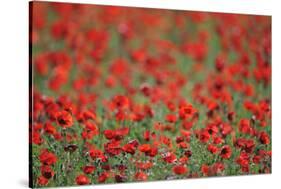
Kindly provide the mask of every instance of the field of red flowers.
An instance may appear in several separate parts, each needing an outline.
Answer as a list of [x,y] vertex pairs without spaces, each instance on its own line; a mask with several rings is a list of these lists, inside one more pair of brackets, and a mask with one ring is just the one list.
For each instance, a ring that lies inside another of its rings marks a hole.
[[271,17],[263,16],[226,14],[137,8],[58,3],[33,2],[30,7],[31,29],[30,33],[31,57],[31,78],[30,145],[30,185],[35,187],[46,186],[61,186],[127,182],[164,180],[221,176],[271,173]]

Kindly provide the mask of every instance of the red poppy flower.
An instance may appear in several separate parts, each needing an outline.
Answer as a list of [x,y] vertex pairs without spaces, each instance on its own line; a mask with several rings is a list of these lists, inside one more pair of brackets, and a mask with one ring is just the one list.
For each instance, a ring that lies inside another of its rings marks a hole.
[[136,167],[143,170],[147,170],[151,168],[152,168],[153,164],[150,162],[136,162]]
[[116,139],[114,140],[119,140],[123,139],[127,134],[128,136],[129,130],[129,128],[125,127],[123,128],[122,128],[114,130],[105,130],[104,133],[105,137],[109,140]]
[[103,132],[106,138],[110,140],[114,138],[115,136],[115,132],[112,130],[106,130]]
[[189,130],[193,127],[193,122],[189,121],[185,121],[185,123],[184,121],[182,125],[184,129]]
[[235,143],[236,147],[241,148],[241,149],[246,151],[248,153],[252,153],[253,149],[254,149],[255,145],[254,141],[250,139],[240,138],[238,138]]
[[101,150],[95,149],[91,149],[90,148],[89,153],[91,157],[91,158],[95,160],[95,159],[99,159],[103,162],[106,162],[107,160],[107,158]]
[[148,153],[151,149],[151,148],[150,144],[143,144],[138,147],[139,151],[146,153]]
[[169,123],[174,123],[178,120],[177,119],[176,115],[171,114],[167,114],[169,115],[166,115],[166,121],[171,122]]
[[208,151],[212,153],[212,154],[216,154],[218,150],[219,149],[215,146],[210,144],[209,146],[208,144]]
[[187,104],[180,106],[179,111],[179,117],[182,119],[187,119],[193,116],[196,112],[196,111],[191,104]]
[[151,86],[149,84],[145,83],[141,85],[140,88],[141,92],[146,96],[150,96],[151,92]]
[[242,167],[242,171],[244,172],[248,172],[249,170],[249,168],[250,158],[246,152],[241,152],[241,153],[237,159],[236,162]]
[[188,169],[184,166],[180,165],[177,165],[173,167],[173,172],[178,175],[182,175],[187,173]]
[[115,136],[114,136],[116,140],[118,140],[122,139],[127,135],[128,135],[130,130],[129,129],[128,127],[122,127],[124,128],[116,129],[115,132]]
[[228,124],[225,123],[221,124],[221,125],[220,129],[221,127],[221,132],[224,137],[230,134],[232,130],[232,127]]
[[204,175],[208,176],[209,172],[209,166],[204,164],[201,166],[201,171]]
[[40,169],[41,171],[42,176],[43,176],[47,179],[49,179],[53,177],[55,173],[54,172],[50,166],[46,165],[42,165]]
[[183,155],[180,159],[179,157],[179,162],[183,164],[187,163],[189,159],[188,157],[184,155],[184,157]]
[[128,119],[128,115],[125,111],[121,110],[117,110],[119,111],[115,114],[115,119],[118,121],[123,121],[127,119]]
[[35,130],[32,134],[32,143],[35,144],[39,145],[43,143],[43,141],[44,141],[39,132],[35,132]]
[[259,139],[262,144],[269,144],[270,142],[270,137],[269,136],[266,132],[262,131],[260,134],[260,135]]
[[151,149],[145,153],[147,156],[153,157],[157,155],[158,153],[158,148],[156,147],[151,147]]
[[124,109],[129,107],[129,100],[126,96],[118,95],[113,98],[113,102],[116,108],[119,109]]
[[225,168],[224,164],[220,162],[216,162],[218,163],[213,164],[212,168],[211,168],[213,173],[218,174],[216,173],[222,172]]
[[122,149],[124,149],[122,150],[128,153],[133,154],[134,154],[136,149],[136,147],[132,144],[125,144]]
[[88,140],[93,139],[91,138],[99,133],[99,129],[98,128],[94,123],[88,121],[85,123],[85,127],[82,133],[82,137],[85,139],[90,139]]
[[39,176],[37,179],[37,183],[41,186],[46,186],[48,184],[49,180],[43,176]]
[[39,159],[42,164],[48,165],[52,165],[56,163],[57,159],[57,156],[56,158],[55,154],[52,153],[45,149],[43,150],[42,150],[39,156]]
[[108,172],[104,172],[100,174],[98,178],[98,182],[101,183],[105,182],[109,177],[109,173]]
[[76,184],[81,185],[86,185],[90,183],[90,181],[88,177],[82,174],[80,176],[79,174],[76,178]]
[[52,125],[50,124],[52,123],[48,122],[45,124],[44,131],[47,133],[53,135],[55,135],[57,132],[56,128]]
[[239,125],[239,131],[246,134],[250,134],[251,131],[250,120],[246,119],[241,119]]
[[199,137],[200,141],[204,143],[208,142],[210,138],[210,135],[208,131],[204,130],[200,132]]
[[261,156],[260,155],[256,155],[253,157],[253,161],[255,164],[259,164],[261,160]]
[[95,120],[96,118],[96,114],[89,110],[88,111],[84,111],[82,114],[84,122],[85,121],[91,119],[91,120]]
[[214,136],[215,135],[219,132],[219,129],[216,124],[208,124],[206,128],[206,129],[210,135]]
[[168,163],[173,163],[177,161],[177,159],[176,155],[170,152],[166,152],[168,153],[163,153],[162,156],[164,161]]
[[189,146],[190,145],[184,142],[180,142],[179,144],[178,142],[178,147],[184,149],[188,148]]
[[95,167],[91,165],[88,165],[83,167],[83,172],[86,174],[92,174],[95,170],[96,168]]
[[133,146],[137,148],[139,145],[139,144],[138,140],[134,139],[132,140],[130,140],[128,144],[132,144]]
[[229,159],[231,157],[232,151],[230,147],[231,146],[226,145],[222,147],[220,152],[220,156],[225,159]]
[[213,143],[216,144],[221,144],[223,141],[224,140],[220,137],[213,137]]
[[150,131],[146,130],[145,132],[144,130],[143,136],[144,140],[149,141],[150,139]]
[[235,116],[235,112],[229,112],[227,116],[228,119],[231,123],[233,121]]
[[127,179],[128,178],[124,175],[120,174],[116,174],[115,177],[115,181],[118,183],[125,182]]
[[111,156],[115,156],[121,153],[122,151],[122,147],[120,145],[120,141],[112,140],[104,144],[105,153],[109,154]]
[[147,174],[143,172],[139,171],[140,172],[136,172],[135,177],[136,180],[139,181],[146,181],[147,179]]
[[72,126],[73,124],[73,120],[72,116],[69,112],[64,110],[65,111],[58,112],[56,116],[57,122],[60,125],[64,128],[67,128]]

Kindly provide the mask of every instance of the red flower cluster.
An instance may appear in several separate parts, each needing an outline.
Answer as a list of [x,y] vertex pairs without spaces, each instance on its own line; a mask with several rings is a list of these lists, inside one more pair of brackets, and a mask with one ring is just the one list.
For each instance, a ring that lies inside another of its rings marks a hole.
[[264,16],[191,12],[106,6],[86,5],[63,3],[32,2],[32,27],[30,43],[32,47],[32,85],[30,123],[30,139],[32,164],[33,186],[56,186],[172,179],[241,174],[271,173],[271,18]]

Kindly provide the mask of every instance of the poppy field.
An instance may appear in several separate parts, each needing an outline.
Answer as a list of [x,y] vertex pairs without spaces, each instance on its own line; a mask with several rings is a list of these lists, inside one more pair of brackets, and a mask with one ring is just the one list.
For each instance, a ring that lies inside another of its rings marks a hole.
[[262,16],[156,9],[61,3],[31,2],[30,7],[30,123],[29,127],[30,169],[30,187],[47,187],[164,180],[271,173],[271,16]]

